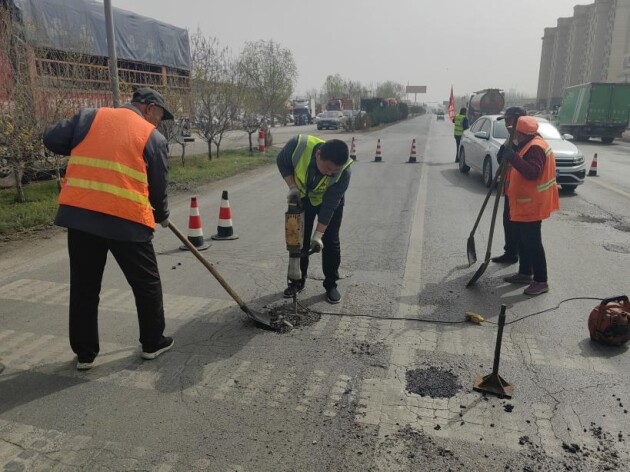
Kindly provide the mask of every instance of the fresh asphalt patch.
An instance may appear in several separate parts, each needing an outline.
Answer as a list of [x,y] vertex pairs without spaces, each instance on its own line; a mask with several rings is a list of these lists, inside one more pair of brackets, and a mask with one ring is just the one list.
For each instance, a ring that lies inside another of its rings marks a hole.
[[463,388],[457,377],[452,371],[432,366],[427,368],[420,368],[406,371],[406,390],[411,393],[434,398],[452,398]]

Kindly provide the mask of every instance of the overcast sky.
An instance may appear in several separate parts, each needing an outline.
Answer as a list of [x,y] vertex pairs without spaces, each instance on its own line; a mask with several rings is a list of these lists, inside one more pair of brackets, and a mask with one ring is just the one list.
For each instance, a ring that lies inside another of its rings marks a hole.
[[296,90],[299,94],[313,88],[321,89],[327,75],[338,73],[344,78],[359,81],[366,85],[391,80],[407,85],[427,85],[427,95],[418,95],[418,101],[447,101],[452,83],[456,96],[491,87],[514,90],[536,96],[543,28],[556,26],[557,17],[571,17],[575,4],[588,4],[594,1],[564,0],[252,0],[112,0],[113,6],[129,10],[193,31],[199,27],[205,34],[213,36],[239,54],[245,42],[272,39],[293,52],[299,74]]

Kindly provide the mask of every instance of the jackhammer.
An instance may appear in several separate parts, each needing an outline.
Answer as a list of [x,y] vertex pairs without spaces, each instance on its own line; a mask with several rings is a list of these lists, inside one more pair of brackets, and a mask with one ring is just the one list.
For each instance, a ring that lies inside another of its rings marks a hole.
[[[300,266],[300,261],[302,254],[304,227],[304,212],[299,197],[296,197],[288,202],[288,209],[285,215],[285,232],[286,246],[289,253],[289,260],[287,276],[287,280],[289,287],[296,285],[300,282],[302,277]],[[297,287],[293,294],[293,301],[296,315],[297,313]]]
[[297,295],[298,291],[297,286],[302,280],[302,276],[300,266],[300,259],[303,257],[308,257],[316,251],[305,251],[303,247],[304,231],[304,212],[299,196],[288,202],[288,209],[285,215],[285,237],[287,250],[289,251],[289,260],[287,276],[288,287],[295,286],[293,297],[294,310],[296,315],[298,306],[297,301]]

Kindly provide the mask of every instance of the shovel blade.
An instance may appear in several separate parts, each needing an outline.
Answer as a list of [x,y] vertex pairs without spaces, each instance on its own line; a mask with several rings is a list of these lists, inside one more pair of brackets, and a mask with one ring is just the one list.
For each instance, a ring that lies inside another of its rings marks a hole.
[[270,314],[252,310],[245,305],[241,307],[242,311],[251,319],[260,324],[272,329],[277,329],[277,320],[271,318]]
[[489,260],[486,260],[478,269],[473,276],[466,285],[466,288],[468,288],[475,284],[478,279],[483,275],[489,264]]
[[477,256],[476,252],[474,236],[473,235],[469,236],[469,237],[467,241],[467,255],[468,259],[469,267],[473,265],[477,260]]

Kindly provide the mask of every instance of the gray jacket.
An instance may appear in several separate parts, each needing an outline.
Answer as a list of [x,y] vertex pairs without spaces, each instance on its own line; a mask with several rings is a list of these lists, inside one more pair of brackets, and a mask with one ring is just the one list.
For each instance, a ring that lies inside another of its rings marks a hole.
[[[328,226],[336,209],[344,204],[344,197],[345,193],[348,188],[351,174],[349,166],[342,174],[338,182],[327,188],[324,194],[322,202],[318,210],[318,222]],[[298,144],[298,138],[293,136],[286,144],[277,156],[277,166],[283,178],[294,175],[294,165],[292,160],[292,156]],[[312,189],[316,187],[324,176],[318,170],[314,156],[319,146],[318,144],[313,150],[308,172],[309,178],[307,184],[307,188]]]
[[[106,238],[124,241],[137,242],[143,242],[150,241],[153,237],[153,229],[139,223],[110,215],[67,205],[60,205],[55,220],[56,225],[82,231]],[[149,191],[149,200],[152,207],[155,221],[160,222],[169,217],[167,193],[168,174],[167,145],[165,137],[156,129],[151,134],[144,148],[143,157],[146,165]],[[44,134],[44,145],[51,151],[58,154],[68,156],[71,152],[86,136],[95,118],[97,109],[84,109],[68,120],[64,120],[47,129]],[[131,104],[127,104],[122,107],[132,110],[142,116],[141,112]]]

